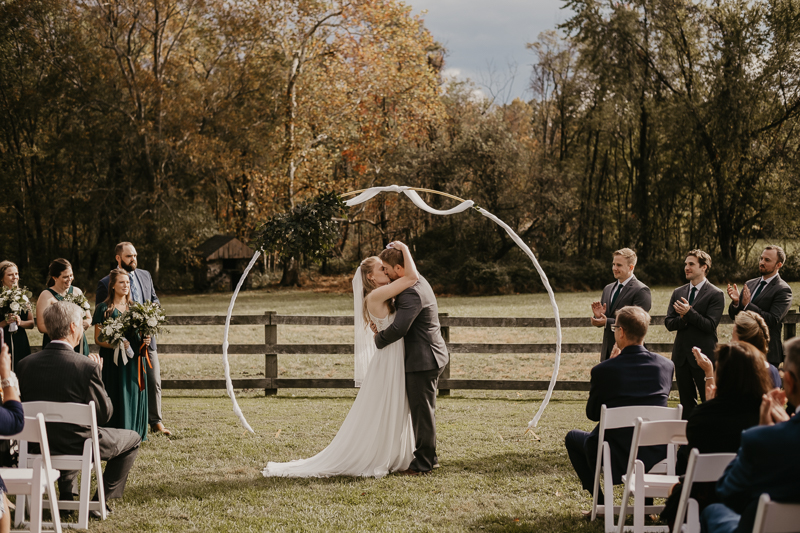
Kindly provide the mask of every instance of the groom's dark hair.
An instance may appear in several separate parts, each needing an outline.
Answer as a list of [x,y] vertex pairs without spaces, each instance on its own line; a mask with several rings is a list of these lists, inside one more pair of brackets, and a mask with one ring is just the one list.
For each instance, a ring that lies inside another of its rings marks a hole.
[[380,253],[378,257],[383,261],[393,267],[399,265],[405,269],[403,251],[393,248],[386,248]]

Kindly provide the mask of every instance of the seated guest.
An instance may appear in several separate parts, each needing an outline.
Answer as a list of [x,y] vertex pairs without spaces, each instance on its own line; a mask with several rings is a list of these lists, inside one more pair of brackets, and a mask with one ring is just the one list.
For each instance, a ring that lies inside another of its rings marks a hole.
[[778,369],[767,361],[770,341],[769,329],[764,319],[758,314],[752,311],[744,311],[736,315],[732,332],[732,340],[746,342],[753,345],[763,354],[765,367],[767,368],[774,388],[780,388],[782,385],[781,378]]
[[[762,396],[771,389],[771,379],[765,366],[762,353],[750,344],[742,342],[719,345],[715,351],[717,364],[716,377],[717,386],[715,397],[697,406],[687,421],[687,445],[681,447],[678,452],[676,470],[679,475],[685,473],[690,451],[696,447],[700,453],[735,453],[739,449],[742,430],[758,425]],[[698,501],[701,509],[717,500],[714,493],[714,483],[695,483],[692,488],[692,497]],[[679,485],[674,489],[661,516],[666,521],[674,520],[681,489]]]
[[[0,348],[0,375],[3,398],[3,404],[0,408],[0,435],[7,436],[19,433],[24,428],[24,413],[17,389],[17,380],[11,369],[11,359],[7,345],[3,344]],[[6,487],[0,477],[0,533],[5,533],[10,531],[11,522],[8,501],[6,497]]]
[[[24,358],[20,363],[17,371],[22,399],[27,402],[37,401],[70,402],[87,404],[91,401],[95,401],[97,421],[100,426],[106,424],[111,417],[113,408],[102,381],[101,359],[95,353],[87,357],[75,352],[73,348],[82,341],[84,313],[78,306],[70,302],[54,301],[44,311],[44,323],[53,340],[41,351]],[[106,499],[122,498],[128,474],[138,453],[141,438],[135,431],[99,427],[99,447],[102,460],[108,461],[103,476]],[[47,431],[51,454],[82,454],[85,440],[92,435],[89,427],[69,424],[47,423]],[[69,495],[77,494],[77,471],[62,472],[58,480],[59,489],[62,499],[70,499]],[[92,515],[100,514],[93,510]]]
[[[666,407],[674,370],[673,364],[670,360],[646,350],[643,344],[650,320],[649,314],[638,306],[625,306],[617,312],[614,332],[616,347],[611,354],[611,358],[600,363],[592,368],[590,393],[586,408],[587,418],[599,422],[602,404],[610,408],[639,405]],[[565,443],[570,460],[584,488],[592,493],[599,436],[599,425],[590,432],[572,430],[566,436]],[[614,484],[619,484],[626,468],[634,428],[623,428],[606,431],[605,438],[611,449],[611,471]],[[639,450],[639,456],[648,470],[666,456],[665,447],[647,447]],[[598,493],[598,503],[603,503],[603,495]]]
[[800,439],[800,416],[795,415],[790,419],[782,407],[787,397],[795,406],[800,404],[800,338],[795,337],[786,342],[784,352],[785,356],[784,391],[774,390],[762,397],[760,426],[743,431],[737,456],[717,483],[716,492],[720,502],[709,505],[701,514],[702,531],[710,533],[752,532],[759,496],[766,492],[773,501],[789,503],[800,502],[800,455],[797,450]]

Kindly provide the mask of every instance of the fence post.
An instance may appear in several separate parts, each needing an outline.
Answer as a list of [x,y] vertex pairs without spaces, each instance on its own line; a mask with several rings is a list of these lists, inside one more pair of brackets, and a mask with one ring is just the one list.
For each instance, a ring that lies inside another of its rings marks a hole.
[[[278,376],[278,355],[274,353],[269,353],[269,346],[277,344],[277,325],[273,319],[277,312],[273,311],[267,311],[264,316],[267,317],[265,328],[265,378],[275,380]],[[265,388],[265,396],[277,395],[278,390],[276,386],[275,388]]]
[[[784,326],[784,341],[788,340],[796,336],[796,323],[785,323]],[[789,310],[787,315],[792,315],[798,312],[795,310]]]
[[[450,342],[450,326],[441,326],[440,328],[443,339],[448,346]],[[448,359],[448,362],[440,376],[441,379],[445,379],[449,380],[450,376],[450,362]],[[448,389],[439,389],[437,393],[441,396],[449,396],[451,391]],[[439,318],[446,317],[450,315],[447,313],[439,313]]]

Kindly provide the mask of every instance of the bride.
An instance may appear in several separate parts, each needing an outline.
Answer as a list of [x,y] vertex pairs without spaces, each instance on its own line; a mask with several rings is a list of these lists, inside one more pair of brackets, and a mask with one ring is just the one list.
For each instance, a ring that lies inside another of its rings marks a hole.
[[[372,334],[368,327],[370,319],[380,331],[386,328],[394,321],[393,297],[417,283],[419,276],[407,246],[396,241],[388,245],[402,251],[406,267],[404,276],[392,282],[383,270],[383,262],[377,257],[369,257],[362,262],[355,274],[353,282],[355,304],[356,356],[374,351],[356,399],[340,429],[330,444],[318,454],[310,458],[281,463],[270,462],[262,472],[264,476],[297,477],[361,476],[381,478],[390,472],[407,470],[413,458],[414,440],[408,401],[405,389],[404,342],[396,342],[376,351]],[[356,381],[360,380],[356,366]]]

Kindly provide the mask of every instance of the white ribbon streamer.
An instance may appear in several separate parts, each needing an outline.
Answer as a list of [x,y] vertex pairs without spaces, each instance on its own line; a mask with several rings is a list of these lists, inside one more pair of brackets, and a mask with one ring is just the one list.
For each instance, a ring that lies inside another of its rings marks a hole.
[[559,312],[553,291],[550,285],[547,277],[530,248],[521,239],[510,227],[495,216],[482,208],[476,208],[481,214],[490,219],[503,228],[516,244],[526,253],[533,263],[549,296],[555,319],[557,337],[556,350],[554,365],[550,383],[543,402],[540,406],[533,419],[528,423],[528,427],[536,427],[540,418],[552,395],[557,379],[560,363],[562,339],[562,335]]
[[126,350],[124,346],[124,341],[120,341],[116,347],[114,353],[114,357],[113,362],[114,360],[115,365],[119,366],[119,357],[121,353],[123,367],[128,363],[128,358]]
[[223,363],[227,394],[231,399],[233,403],[233,409],[243,427],[252,433],[255,433],[246,420],[237,402],[234,391],[230,374],[230,367],[228,357],[230,323],[235,302],[239,292],[247,276],[262,252],[256,251],[240,278],[233,294],[227,311],[222,348],[223,352]]
[[[528,427],[536,427],[552,395],[557,379],[560,363],[562,339],[559,310],[551,287],[547,277],[530,248],[522,240],[510,227],[494,215],[481,208],[475,208],[483,215],[502,227],[512,239],[532,261],[549,296],[555,319],[557,338],[555,358],[551,379],[543,402],[540,406],[532,420],[528,423]],[[464,201],[455,207],[448,210],[437,210],[426,204],[417,193],[406,186],[391,185],[383,187],[372,187],[344,203],[349,207],[363,203],[383,192],[403,193],[419,208],[429,213],[437,215],[450,215],[460,213],[474,206],[474,202],[470,200]],[[228,355],[228,341],[231,317],[237,296],[247,276],[261,254],[257,250],[241,277],[232,296],[227,312],[223,342],[223,362],[227,392],[233,403],[234,412],[239,419],[241,424],[250,432],[254,432],[246,420],[237,402],[232,385]]]

